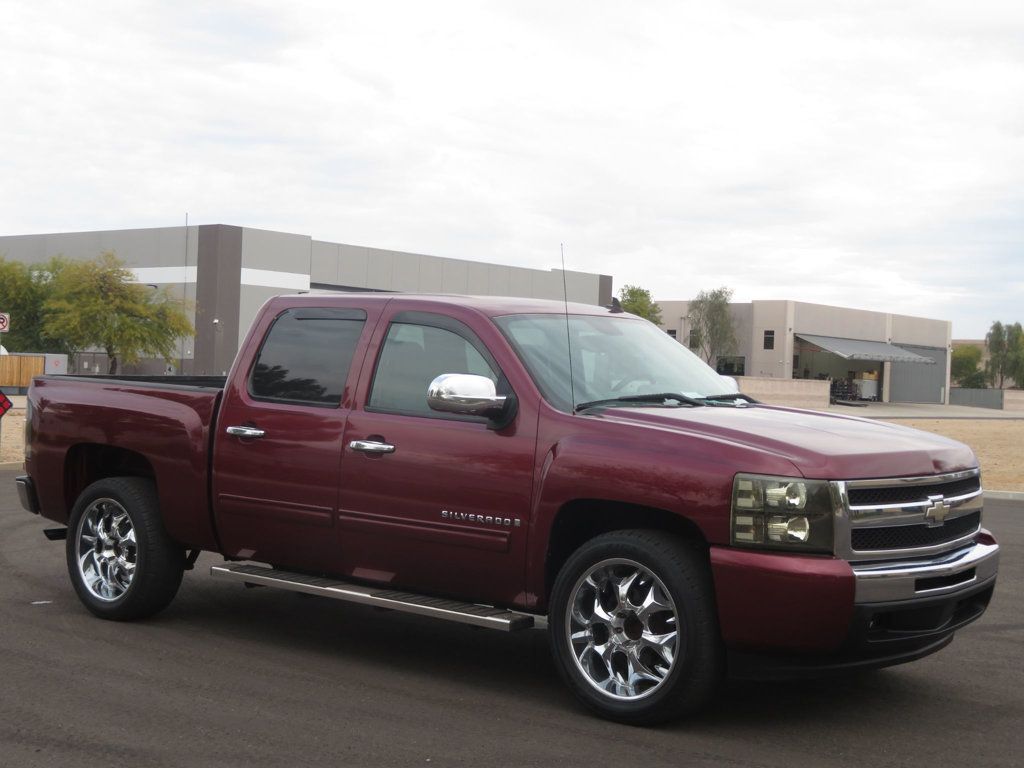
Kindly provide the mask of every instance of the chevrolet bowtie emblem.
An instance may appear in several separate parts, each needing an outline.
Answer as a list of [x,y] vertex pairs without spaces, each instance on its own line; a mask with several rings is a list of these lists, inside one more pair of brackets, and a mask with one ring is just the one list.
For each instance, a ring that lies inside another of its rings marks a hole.
[[941,494],[936,496],[929,496],[928,499],[931,504],[925,511],[925,516],[930,526],[938,526],[943,524],[946,518],[952,509],[951,505],[945,502]]

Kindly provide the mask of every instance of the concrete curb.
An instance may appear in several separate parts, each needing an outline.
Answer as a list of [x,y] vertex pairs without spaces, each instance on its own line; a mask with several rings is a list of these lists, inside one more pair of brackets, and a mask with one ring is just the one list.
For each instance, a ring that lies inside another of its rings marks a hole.
[[988,499],[1001,500],[1024,501],[1024,492],[1004,491],[994,491],[984,490],[984,497]]

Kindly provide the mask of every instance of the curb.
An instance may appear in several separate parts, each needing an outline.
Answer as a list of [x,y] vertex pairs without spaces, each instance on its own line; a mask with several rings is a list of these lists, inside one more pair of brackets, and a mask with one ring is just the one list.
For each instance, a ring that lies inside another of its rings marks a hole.
[[0,463],[0,471],[7,470],[21,470],[23,466],[23,462],[10,462],[8,463]]
[[1004,491],[994,491],[984,490],[984,497],[988,499],[1001,500],[1024,501],[1024,492]]

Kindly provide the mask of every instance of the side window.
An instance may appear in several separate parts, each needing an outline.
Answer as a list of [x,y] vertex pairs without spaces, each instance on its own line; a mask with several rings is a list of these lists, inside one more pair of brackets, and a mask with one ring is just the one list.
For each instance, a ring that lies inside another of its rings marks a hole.
[[359,310],[308,309],[292,309],[283,313],[274,321],[261,347],[249,380],[249,392],[255,399],[326,406],[338,406],[341,400],[352,359],[365,322],[365,313]]
[[498,374],[468,340],[451,331],[431,326],[395,322],[390,325],[377,366],[368,405],[374,409],[419,415],[438,416],[427,404],[427,389],[432,380],[443,373],[469,373],[485,376],[498,383]]

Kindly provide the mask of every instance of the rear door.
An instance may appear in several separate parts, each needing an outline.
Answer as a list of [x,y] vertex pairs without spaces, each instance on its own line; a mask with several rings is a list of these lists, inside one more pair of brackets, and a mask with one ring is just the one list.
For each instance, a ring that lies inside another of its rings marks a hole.
[[226,389],[215,436],[213,498],[218,532],[225,555],[307,570],[337,570],[339,566],[335,522],[344,430],[368,336],[380,309],[353,301],[345,303],[332,301],[329,307],[288,307],[274,316],[247,371],[236,371]]
[[360,578],[491,603],[513,603],[522,596],[526,541],[530,512],[537,415],[534,405],[520,402],[517,419],[501,430],[490,429],[486,419],[434,412],[427,406],[427,385],[441,373],[470,373],[492,377],[500,394],[514,395],[493,354],[467,325],[444,314],[402,310],[395,299],[395,310],[378,328],[373,348],[379,351],[372,367],[368,359],[358,405],[349,415],[345,432],[345,458],[342,463],[339,520],[347,574]]

